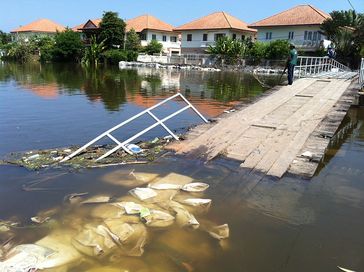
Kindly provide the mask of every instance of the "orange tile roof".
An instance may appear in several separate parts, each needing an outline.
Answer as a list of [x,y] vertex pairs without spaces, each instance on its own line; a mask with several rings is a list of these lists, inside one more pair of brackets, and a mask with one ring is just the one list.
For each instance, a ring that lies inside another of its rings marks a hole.
[[72,26],[72,30],[76,32],[80,32],[82,28],[83,28],[85,24],[84,23],[73,27]]
[[54,33],[58,31],[61,32],[65,30],[65,27],[52,21],[48,19],[40,19],[24,26],[22,26],[11,31],[12,33],[23,32],[41,32]]
[[144,30],[148,29],[153,30],[157,30],[171,32],[173,31],[173,26],[160,20],[157,18],[151,15],[143,15],[126,21],[127,27],[126,25],[126,30],[128,31],[132,29],[133,29],[137,32],[141,32]]
[[256,30],[249,28],[247,24],[241,20],[228,14],[224,12],[216,12],[183,25],[174,29],[176,30],[174,31],[193,30],[218,29],[234,29],[246,31],[256,32]]
[[311,5],[299,5],[292,8],[272,16],[249,25],[251,27],[281,26],[302,25],[319,25],[323,23],[325,19],[331,18],[330,15],[316,8]]

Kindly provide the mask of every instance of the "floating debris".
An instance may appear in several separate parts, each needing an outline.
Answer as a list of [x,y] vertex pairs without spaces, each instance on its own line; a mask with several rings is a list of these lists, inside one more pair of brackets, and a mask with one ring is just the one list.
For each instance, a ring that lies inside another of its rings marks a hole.
[[10,164],[22,166],[30,170],[35,170],[52,167],[55,168],[66,167],[77,168],[90,168],[101,167],[124,164],[131,164],[146,163],[154,160],[164,151],[164,147],[168,144],[169,140],[164,139],[160,139],[157,141],[153,140],[148,142],[141,142],[137,144],[130,144],[129,147],[133,154],[129,154],[123,150],[119,150],[108,157],[100,161],[96,161],[97,158],[114,148],[116,146],[110,145],[94,146],[86,149],[86,151],[65,162],[61,163],[60,161],[71,153],[77,150],[79,147],[53,149],[49,150],[36,150],[20,153],[11,153],[5,156],[0,162],[1,165]]

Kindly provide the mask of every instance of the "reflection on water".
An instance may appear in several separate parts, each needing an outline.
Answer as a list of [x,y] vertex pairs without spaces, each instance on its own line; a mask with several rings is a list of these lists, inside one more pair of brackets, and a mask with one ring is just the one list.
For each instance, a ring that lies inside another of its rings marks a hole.
[[[123,181],[131,171],[151,173],[162,177],[174,172],[211,185],[202,197],[212,199],[212,205],[208,213],[196,214],[196,220],[213,222],[219,225],[229,223],[231,237],[224,243],[220,243],[200,229],[196,230],[181,228],[174,225],[164,229],[148,230],[148,240],[142,257],[131,257],[112,254],[105,258],[84,257],[81,261],[62,271],[255,271],[337,271],[337,265],[356,271],[364,270],[364,237],[362,233],[364,226],[364,185],[363,181],[364,147],[364,109],[354,109],[350,110],[338,133],[334,138],[317,175],[311,181],[288,176],[278,181],[273,181],[267,178],[253,187],[249,180],[242,178],[231,162],[218,160],[210,164],[167,155],[152,164],[98,169],[86,169],[73,172],[53,171],[29,172],[21,168],[9,166],[0,168],[0,219],[18,221],[25,226],[32,224],[29,218],[41,211],[57,209],[52,221],[42,227],[12,228],[16,243],[33,243],[58,231],[70,229],[76,230],[88,222],[95,222],[94,205],[85,207],[64,204],[64,199],[68,194],[89,192],[88,196],[109,195],[116,199],[127,196],[131,185]],[[257,87],[250,92],[238,84],[254,80],[244,75],[224,73],[166,72],[174,75],[165,80],[147,70],[143,72],[110,70],[86,76],[85,71],[68,67],[66,72],[59,68],[58,72],[49,73],[44,67],[33,73],[31,68],[3,66],[0,70],[0,109],[1,113],[0,152],[5,153],[14,150],[30,149],[34,146],[44,148],[87,140],[98,131],[125,116],[118,113],[133,113],[152,104],[179,89],[190,95],[191,99],[221,110],[237,100],[250,99],[260,92]],[[116,84],[115,95],[122,84],[128,91],[118,103],[107,104],[108,94],[102,94],[102,84]],[[52,84],[58,88],[56,95],[49,98],[34,96],[37,92],[21,86],[37,85],[42,86]],[[22,185],[37,182],[32,191],[24,191]],[[0,232],[1,243],[8,238],[6,232]],[[66,129],[66,123],[75,123],[70,131]],[[136,77],[133,84],[125,79]],[[81,123],[87,129],[77,130]],[[75,79],[66,78],[75,73]],[[65,242],[68,234],[62,233]],[[111,83],[106,83],[107,74]],[[133,187],[145,185],[135,183]],[[86,87],[86,80],[92,87]],[[51,65],[48,69],[58,69]],[[40,117],[48,121],[42,122]],[[59,123],[55,127],[52,122]]]

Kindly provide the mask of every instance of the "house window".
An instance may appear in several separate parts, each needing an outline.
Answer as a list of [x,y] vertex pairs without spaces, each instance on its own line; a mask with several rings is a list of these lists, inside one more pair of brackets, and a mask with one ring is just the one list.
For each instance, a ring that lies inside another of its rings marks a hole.
[[224,33],[219,33],[221,34],[215,34],[215,39],[213,40],[217,41],[222,38],[226,36],[225,35]]
[[145,33],[140,33],[139,37],[140,35],[140,40],[144,40],[143,41],[147,40],[147,37]]
[[236,40],[236,34],[233,34],[232,37],[233,40]]
[[177,37],[175,36],[171,36],[170,38],[170,42],[177,42]]
[[266,32],[266,40],[271,40],[272,38],[272,32]]
[[156,34],[152,34],[152,40],[157,40]]
[[163,42],[166,42],[167,40],[167,36],[165,35],[164,34],[162,38]]
[[318,32],[316,31],[314,32],[313,33],[313,40],[316,41],[317,40],[317,36]]
[[242,41],[244,41],[246,37],[244,36],[246,35],[242,35],[241,38]]
[[208,41],[208,34],[203,34],[203,41]]
[[289,31],[288,38],[289,40],[293,40],[294,38],[294,33],[292,30],[290,33]]
[[312,31],[309,31],[308,34],[308,39],[307,37],[308,40],[312,40]]
[[322,39],[321,34],[322,33],[318,32],[318,40],[321,41]]
[[187,34],[187,41],[191,42],[192,40],[192,34]]

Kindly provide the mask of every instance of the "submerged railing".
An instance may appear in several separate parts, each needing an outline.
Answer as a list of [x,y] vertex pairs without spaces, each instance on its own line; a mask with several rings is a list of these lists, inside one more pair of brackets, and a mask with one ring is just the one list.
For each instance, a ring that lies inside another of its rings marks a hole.
[[304,77],[314,77],[325,74],[333,74],[341,72],[350,72],[351,70],[350,68],[340,63],[334,59],[327,57],[316,57],[302,56],[298,56],[298,64],[295,68],[295,72],[299,78]]
[[[64,162],[72,158],[77,155],[96,142],[105,137],[107,137],[113,141],[118,145],[100,157],[96,161],[102,160],[107,157],[121,148],[125,150],[129,155],[134,153],[128,149],[127,145],[137,138],[159,125],[161,125],[174,139],[179,140],[178,136],[173,133],[164,123],[165,122],[170,119],[188,109],[192,109],[204,122],[208,123],[208,120],[187,100],[180,92],[174,95],[147,109],[119,124],[101,134],[71,154],[62,159],[61,162]],[[157,122],[152,125],[136,134],[133,136],[122,142],[115,138],[111,133],[115,131],[129,123],[146,114],[147,114],[153,118]],[[177,111],[162,119],[160,119],[153,114],[151,111],[159,107],[167,102],[176,98],[179,97],[188,105]]]

